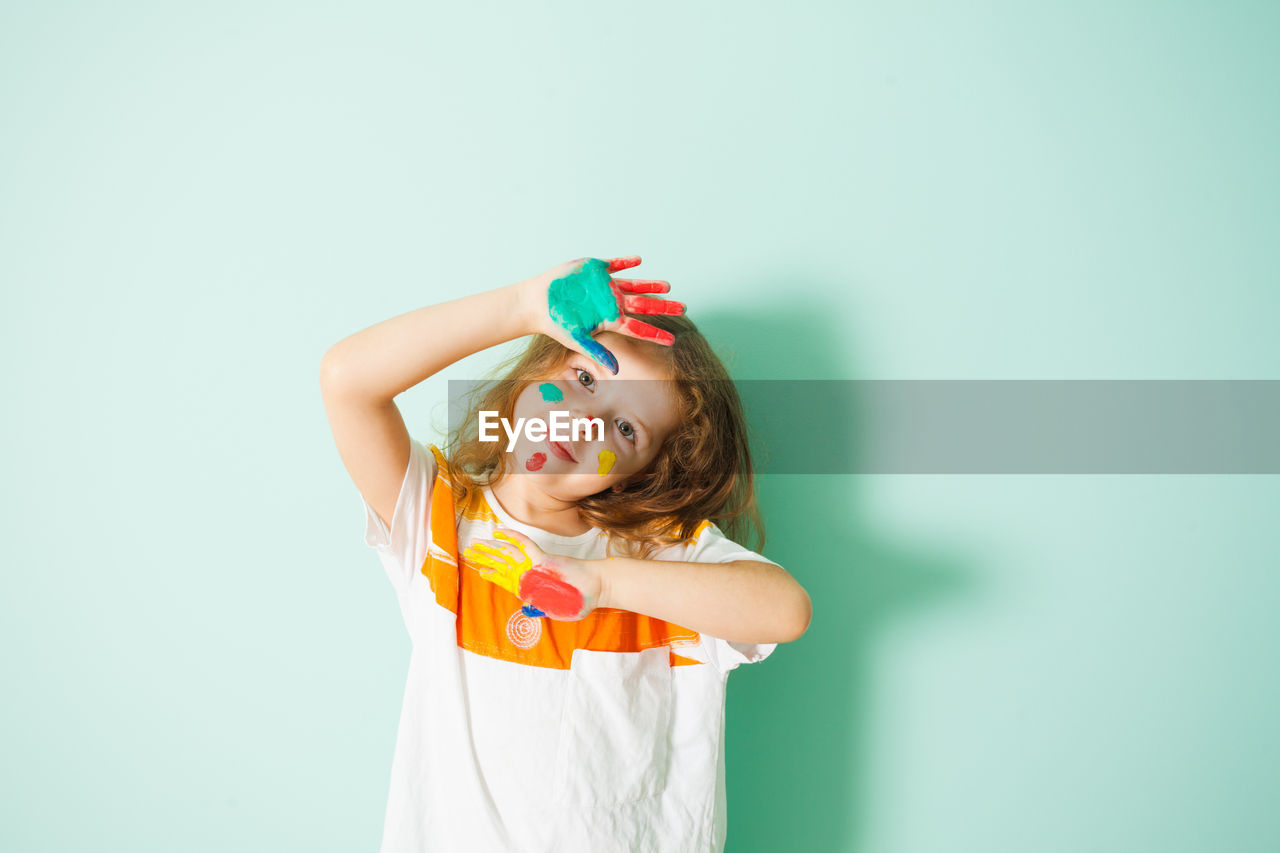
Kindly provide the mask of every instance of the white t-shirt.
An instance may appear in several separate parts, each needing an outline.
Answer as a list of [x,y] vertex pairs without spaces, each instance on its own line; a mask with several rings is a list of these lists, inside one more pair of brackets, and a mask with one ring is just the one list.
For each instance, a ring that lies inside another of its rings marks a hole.
[[[767,657],[777,645],[729,642],[629,611],[601,607],[575,623],[524,615],[519,598],[484,578],[459,554],[473,538],[491,538],[495,523],[519,530],[548,552],[588,559],[607,557],[604,531],[592,530],[577,536],[558,536],[510,518],[488,487],[468,508],[455,505],[440,449],[411,439],[411,456],[389,529],[367,502],[365,543],[375,549],[396,592],[412,646],[390,782],[381,853],[468,853],[472,851],[573,853],[723,851],[727,817],[723,734],[726,678],[733,667]],[[708,519],[690,542],[657,551],[655,559],[714,562],[765,558],[732,542]]]

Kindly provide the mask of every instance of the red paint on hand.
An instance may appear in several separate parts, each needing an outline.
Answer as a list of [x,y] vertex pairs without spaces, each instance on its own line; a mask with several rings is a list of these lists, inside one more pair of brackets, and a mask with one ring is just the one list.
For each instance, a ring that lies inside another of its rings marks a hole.
[[608,261],[607,272],[612,273],[636,266],[642,262],[640,256],[625,256],[623,257],[613,258]]
[[670,332],[640,321],[630,317],[624,317],[620,322],[621,329],[628,334],[640,339],[651,340],[664,345],[673,345],[675,336]]
[[559,572],[549,568],[536,567],[524,573],[520,578],[520,597],[554,618],[561,619],[576,619],[583,609],[584,597],[580,590],[565,580]]

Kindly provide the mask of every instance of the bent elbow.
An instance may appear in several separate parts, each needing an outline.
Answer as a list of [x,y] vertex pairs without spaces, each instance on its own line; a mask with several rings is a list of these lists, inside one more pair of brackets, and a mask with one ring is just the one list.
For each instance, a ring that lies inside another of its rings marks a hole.
[[792,622],[792,627],[785,642],[793,642],[801,638],[808,630],[812,617],[812,601],[806,590],[799,588],[800,595],[799,602],[795,607]]

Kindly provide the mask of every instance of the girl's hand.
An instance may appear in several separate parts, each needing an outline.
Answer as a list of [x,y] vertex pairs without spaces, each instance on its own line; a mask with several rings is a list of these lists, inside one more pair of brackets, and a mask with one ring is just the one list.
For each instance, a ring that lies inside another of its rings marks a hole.
[[616,358],[591,336],[598,331],[610,331],[671,346],[675,338],[671,333],[623,315],[623,311],[638,314],[684,314],[685,306],[681,303],[637,294],[669,292],[670,283],[660,280],[610,278],[609,274],[641,264],[639,255],[608,259],[582,258],[564,263],[519,284],[520,309],[534,331],[547,335],[602,364],[616,375],[618,371]]
[[477,539],[464,550],[465,559],[485,568],[479,569],[481,576],[511,592],[529,605],[554,619],[565,621],[576,621],[585,618],[598,604],[602,591],[602,582],[597,562],[543,552],[528,536],[500,525],[493,535],[506,542],[489,539]]

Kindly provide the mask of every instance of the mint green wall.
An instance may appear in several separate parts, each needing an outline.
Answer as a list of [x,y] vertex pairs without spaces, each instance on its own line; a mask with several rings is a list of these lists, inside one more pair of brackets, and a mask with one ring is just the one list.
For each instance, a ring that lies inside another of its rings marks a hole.
[[[4,594],[0,599],[3,754],[0,848],[18,851],[376,850],[409,646],[389,583],[362,539],[361,506],[329,436],[316,382],[320,355],[339,338],[399,312],[528,277],[568,258],[638,253],[732,359],[739,378],[1278,378],[1276,229],[1280,221],[1280,13],[1273,3],[642,3],[45,3],[0,7],[0,345],[4,374]],[[1275,476],[896,476],[765,478],[766,553],[790,569],[816,601],[809,634],[729,681],[729,851],[1197,853],[1280,849],[1280,676],[1276,669],[1280,482]],[[467,359],[399,399],[414,436],[436,441],[448,378],[473,378],[499,358],[497,350]]]

